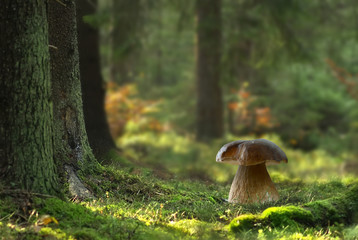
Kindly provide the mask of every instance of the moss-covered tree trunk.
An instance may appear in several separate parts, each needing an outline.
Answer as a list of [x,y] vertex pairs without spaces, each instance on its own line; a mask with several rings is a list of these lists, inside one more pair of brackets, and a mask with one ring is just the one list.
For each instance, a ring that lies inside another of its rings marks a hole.
[[99,49],[99,30],[82,21],[84,16],[95,14],[97,6],[97,1],[79,0],[77,3],[77,19],[79,35],[78,37],[79,45],[80,67],[81,82],[83,98],[83,105],[86,128],[90,145],[94,152],[97,158],[102,158],[107,152],[116,147],[110,133],[104,108],[105,91],[104,84],[101,73]]
[[220,79],[221,38],[221,0],[196,0],[197,31],[196,54],[197,67],[197,93],[198,97],[197,102],[197,140],[208,140],[220,137],[223,135],[223,112],[221,88],[219,83]]
[[56,1],[49,1],[48,16],[49,14],[49,42],[52,47],[50,51],[51,65],[52,90],[54,102],[54,131],[55,135],[54,142],[55,146],[54,151],[55,160],[61,172],[65,169],[70,177],[77,178],[72,173],[76,174],[80,170],[85,173],[90,171],[97,166],[97,162],[89,145],[85,127],[82,105],[81,83],[80,83],[79,60],[77,34],[75,1],[74,0],[62,1],[66,6],[64,6]]
[[0,107],[1,111],[0,140],[0,174],[2,178],[20,188],[40,193],[53,194],[58,194],[58,182],[53,159],[52,132],[52,110],[48,41],[48,29],[46,13],[46,1],[28,0],[3,0],[0,5]]

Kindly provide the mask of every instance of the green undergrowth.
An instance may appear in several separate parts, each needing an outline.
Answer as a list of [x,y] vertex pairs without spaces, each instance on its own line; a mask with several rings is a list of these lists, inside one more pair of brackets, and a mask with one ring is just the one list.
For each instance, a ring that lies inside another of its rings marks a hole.
[[[352,240],[358,231],[355,225],[358,221],[341,221],[322,224],[316,214],[324,208],[323,212],[341,219],[345,216],[334,216],[333,208],[344,208],[331,203],[329,199],[342,198],[349,195],[349,191],[357,185],[357,181],[353,179],[324,181],[309,183],[279,175],[272,176],[281,196],[279,201],[270,203],[242,205],[226,203],[230,185],[225,184],[173,179],[161,180],[153,176],[153,172],[146,169],[103,167],[100,173],[95,176],[88,176],[85,180],[87,185],[95,194],[97,198],[79,201],[75,199],[65,201],[56,198],[40,197],[33,196],[29,199],[25,197],[21,201],[27,204],[19,204],[9,195],[1,194],[0,207],[0,239],[184,239],[291,239],[339,239],[345,237]],[[233,225],[237,218],[241,219],[240,226],[236,226],[237,231]],[[270,223],[266,224],[266,219],[270,219]],[[49,220],[44,222],[44,216]]]
[[342,165],[345,159],[355,159],[347,153],[339,153],[333,155],[322,149],[318,149],[307,152],[301,150],[288,148],[289,143],[282,141],[276,134],[268,134],[261,136],[227,136],[223,139],[212,141],[209,145],[195,141],[194,136],[188,135],[179,135],[173,131],[161,132],[157,133],[152,131],[142,132],[127,129],[124,135],[117,142],[127,156],[137,162],[153,168],[163,168],[174,175],[184,179],[190,178],[205,181],[225,183],[230,183],[237,169],[235,166],[226,164],[216,163],[215,157],[220,148],[225,144],[232,141],[240,139],[249,139],[264,138],[274,142],[283,149],[288,157],[288,164],[273,165],[268,167],[269,174],[283,175],[292,179],[298,177],[305,181],[313,181],[325,179],[330,181],[333,177],[340,178],[348,173],[342,171]]

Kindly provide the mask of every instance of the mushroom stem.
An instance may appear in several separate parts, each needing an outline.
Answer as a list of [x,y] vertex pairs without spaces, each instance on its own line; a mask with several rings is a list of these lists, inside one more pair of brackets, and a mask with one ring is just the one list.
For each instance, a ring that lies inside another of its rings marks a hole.
[[279,199],[279,195],[274,184],[271,179],[267,171],[265,163],[255,165],[247,166],[239,165],[238,169],[230,189],[229,197],[228,201],[231,203],[246,203],[261,202],[274,201]]

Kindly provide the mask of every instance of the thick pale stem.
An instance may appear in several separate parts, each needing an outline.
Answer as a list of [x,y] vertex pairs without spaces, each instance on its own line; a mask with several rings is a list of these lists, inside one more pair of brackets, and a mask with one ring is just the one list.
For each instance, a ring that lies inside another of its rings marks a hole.
[[230,189],[229,197],[228,201],[231,203],[250,203],[261,202],[274,201],[279,199],[279,195],[274,184],[271,179],[267,171],[265,163],[249,166],[242,166],[240,165],[238,169]]

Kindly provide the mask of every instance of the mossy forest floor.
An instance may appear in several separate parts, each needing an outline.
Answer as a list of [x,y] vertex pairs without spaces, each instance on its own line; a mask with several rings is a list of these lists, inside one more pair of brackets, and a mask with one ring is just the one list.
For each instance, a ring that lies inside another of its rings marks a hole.
[[124,168],[122,164],[115,164],[83,178],[86,184],[94,193],[97,198],[84,200],[74,199],[61,199],[22,192],[6,190],[5,186],[0,186],[0,239],[344,239],[358,239],[358,179],[351,177],[340,177],[320,179],[295,178],[269,170],[280,194],[280,200],[276,202],[249,205],[231,204],[226,202],[230,186],[230,179],[235,171],[227,172],[228,180],[222,182],[218,181],[191,180],[171,176],[164,179],[159,178],[153,169],[129,166]]
[[[25,194],[20,192],[10,194],[6,197],[2,195],[0,212],[1,216],[0,235],[2,239],[153,239],[234,239],[238,237],[250,239],[254,238],[263,239],[342,239],[355,239],[358,235],[358,228],[351,219],[346,220],[345,216],[337,217],[337,222],[317,223],[312,222],[315,216],[306,216],[308,212],[296,212],[292,215],[292,206],[301,206],[317,202],[317,200],[330,199],[345,196],[354,186],[358,186],[358,182],[350,180],[346,181],[337,180],[325,182],[307,184],[299,181],[292,181],[285,179],[275,179],[281,196],[279,201],[265,204],[245,205],[230,204],[225,201],[229,188],[218,184],[211,184],[207,185],[200,182],[195,182],[172,180],[159,180],[151,176],[150,172],[140,176],[127,173],[128,169],[118,170],[107,168],[100,175],[92,176],[88,182],[98,197],[97,199],[80,201],[75,199],[69,200],[62,200],[55,198]],[[268,208],[275,212],[286,211],[282,219],[272,219],[270,223],[258,222],[256,224],[241,222],[242,228],[237,228],[237,222],[230,222],[238,216],[246,216],[246,221],[251,217],[267,214]],[[12,198],[17,194],[18,198]]]

